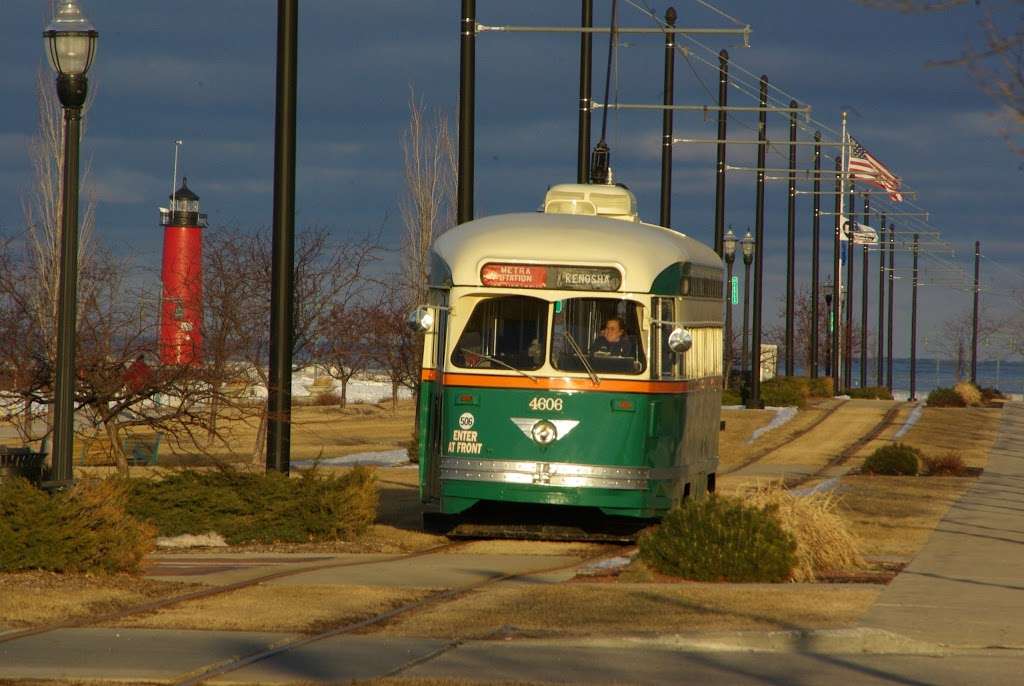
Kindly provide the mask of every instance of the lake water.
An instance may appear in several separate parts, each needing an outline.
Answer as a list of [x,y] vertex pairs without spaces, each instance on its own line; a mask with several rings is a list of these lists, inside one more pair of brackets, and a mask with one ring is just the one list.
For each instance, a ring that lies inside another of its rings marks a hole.
[[[982,387],[995,387],[1005,393],[1024,394],[1024,361],[989,361],[978,361],[977,374],[977,384]],[[957,360],[939,360],[932,358],[917,358],[916,382],[918,395],[923,396],[936,387],[948,387],[956,384]],[[910,386],[910,358],[893,358],[893,388],[897,391],[908,391]],[[867,386],[877,385],[877,368],[874,360],[869,359],[867,366]],[[853,386],[859,386],[860,372],[859,358],[854,358],[853,363]],[[964,366],[964,378],[970,378],[970,362],[968,358]]]

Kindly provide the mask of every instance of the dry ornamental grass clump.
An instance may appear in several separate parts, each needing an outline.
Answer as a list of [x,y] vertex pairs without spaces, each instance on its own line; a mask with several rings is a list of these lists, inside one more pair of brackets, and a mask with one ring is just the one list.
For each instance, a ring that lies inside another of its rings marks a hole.
[[863,568],[865,563],[858,549],[858,542],[838,512],[839,499],[833,492],[818,492],[797,496],[780,485],[774,483],[752,488],[738,496],[749,505],[771,512],[783,530],[792,535],[796,542],[796,562],[790,578],[794,581],[812,581],[828,573]]
[[968,469],[961,454],[957,451],[950,451],[938,457],[922,457],[924,475],[929,476],[963,476],[968,473]]
[[966,406],[973,407],[982,405],[982,394],[978,387],[969,382],[961,382],[954,385],[954,390],[961,398]]

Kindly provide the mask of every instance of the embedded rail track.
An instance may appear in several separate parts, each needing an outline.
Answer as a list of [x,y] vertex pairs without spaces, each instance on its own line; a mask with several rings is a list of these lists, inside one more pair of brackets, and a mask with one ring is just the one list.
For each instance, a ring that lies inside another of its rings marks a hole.
[[340,560],[308,564],[264,574],[250,579],[167,597],[98,615],[70,619],[6,633],[0,636],[0,644],[31,636],[48,633],[59,629],[76,628],[106,624],[137,615],[156,611],[182,603],[230,593],[274,580],[321,570],[360,566],[385,562],[401,561],[438,553],[444,553],[467,544],[461,541],[454,541],[448,543],[400,555],[384,560],[379,559],[367,560]]
[[[419,600],[405,604],[363,620],[340,625],[312,634],[286,638],[260,650],[241,656],[204,666],[176,678],[171,682],[176,686],[196,686],[210,679],[233,672],[255,663],[319,641],[385,624],[393,619],[456,600],[472,592],[496,583],[575,568],[620,552],[623,545],[606,544],[594,554],[566,563],[487,578],[465,587],[440,591]],[[460,641],[451,641],[427,656],[414,662],[430,659],[457,646]],[[403,671],[413,664],[400,666],[395,672]],[[500,627],[491,635],[501,632]]]

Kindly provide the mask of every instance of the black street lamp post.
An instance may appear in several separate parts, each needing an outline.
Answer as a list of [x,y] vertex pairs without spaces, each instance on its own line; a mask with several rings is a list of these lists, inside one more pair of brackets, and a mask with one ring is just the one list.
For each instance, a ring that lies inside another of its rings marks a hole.
[[723,254],[727,267],[727,275],[725,293],[725,327],[724,356],[725,386],[728,387],[733,356],[732,341],[732,306],[731,295],[733,268],[737,243],[736,237],[730,226],[722,241]]
[[754,239],[749,230],[740,242],[745,270],[742,339],[742,369],[744,373],[748,370],[749,356],[748,340],[749,336],[749,311],[751,286],[750,281],[750,270],[754,254]]
[[54,401],[55,405],[52,475],[53,481],[66,483],[73,480],[72,447],[73,443],[77,304],[79,148],[81,113],[88,91],[87,73],[94,58],[98,33],[74,1],[64,2],[43,35],[50,63],[58,75],[56,81],[57,92],[64,112],[64,159],[62,177],[60,264],[58,292],[57,358]]

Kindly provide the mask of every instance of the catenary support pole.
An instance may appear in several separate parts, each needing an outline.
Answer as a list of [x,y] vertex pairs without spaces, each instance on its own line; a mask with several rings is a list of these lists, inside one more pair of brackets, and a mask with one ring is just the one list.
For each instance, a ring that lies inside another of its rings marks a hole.
[[[577,183],[583,184],[589,181],[590,138],[591,118],[592,56],[592,33],[583,31],[580,35],[580,75],[579,98],[578,143],[577,178]],[[593,0],[582,0],[581,15],[581,28],[591,28],[593,24]]]
[[[786,304],[785,321],[785,376],[794,376],[795,360],[794,340],[795,294],[795,249],[796,169],[797,155],[796,151],[797,127],[797,116],[795,112],[790,112],[789,123],[789,168],[787,204]],[[799,104],[794,100],[790,100],[790,108],[796,108]]]
[[886,225],[887,217],[883,212],[880,217],[879,242],[879,285],[878,294],[877,355],[876,359],[877,369],[877,387],[884,387],[885,332],[885,318],[886,250],[887,232]]
[[[714,249],[717,254],[722,255],[722,243],[724,235],[724,226],[726,175],[725,170],[726,158],[727,122],[727,112],[723,108],[727,106],[728,94],[728,79],[729,53],[724,49],[719,52],[719,79],[718,102],[719,107],[717,125],[717,137],[715,203]],[[744,289],[748,288],[745,282]]]
[[916,400],[916,360],[917,309],[918,267],[919,234],[915,233],[913,237],[913,257],[912,280],[912,305],[911,328],[910,355],[910,379],[909,400]]
[[475,0],[462,0],[460,24],[460,70],[459,119],[456,222],[460,224],[472,220],[474,213],[474,167],[475,145],[475,49],[476,23]]
[[820,325],[819,310],[820,264],[820,218],[821,178],[820,174],[821,164],[821,131],[816,131],[814,135],[815,144],[814,149],[814,168],[812,230],[812,255],[811,304],[810,361],[810,374],[812,378],[817,378],[819,373],[819,329]]
[[754,295],[751,338],[751,374],[750,391],[747,401],[747,408],[761,408],[763,404],[760,397],[762,314],[764,275],[764,253],[765,249],[764,230],[764,192],[767,132],[766,116],[768,83],[766,75],[761,75],[760,80],[759,97],[761,110],[759,114],[758,136],[757,173],[755,232],[755,258]]
[[889,390],[893,391],[893,354],[894,298],[895,271],[894,267],[895,255],[895,227],[890,225],[889,229],[888,258],[888,274],[887,333],[886,344],[887,348],[886,361],[886,385]]
[[[660,225],[667,228],[671,227],[672,150],[673,124],[673,110],[667,108],[662,111],[662,121],[663,135],[661,155],[661,185],[660,208]],[[665,32],[665,39],[664,78],[663,89],[663,103],[667,106],[674,105],[674,76],[675,34],[671,32]],[[672,6],[666,10],[665,20],[669,27],[675,27],[677,16],[676,10]]]
[[271,339],[270,344],[266,469],[288,474],[290,469],[291,387],[294,304],[293,300],[294,260],[295,178],[297,87],[298,0],[278,0],[277,76],[275,131],[274,199],[273,214],[271,309]]
[[852,345],[853,341],[854,277],[854,253],[853,230],[856,217],[854,184],[851,180],[849,196],[849,206],[846,211],[847,224],[844,228],[846,236],[846,266],[847,270],[843,341],[844,345],[843,375],[844,379],[844,389],[849,389],[853,387],[852,369],[853,355]]
[[970,377],[971,383],[977,385],[977,364],[979,329],[980,273],[980,241],[975,241],[975,248],[974,273],[974,284],[972,326],[971,361],[971,373]]
[[841,288],[842,278],[840,258],[841,242],[841,228],[842,178],[843,164],[841,158],[837,157],[835,164],[834,230],[833,243],[833,277],[834,290],[831,308],[830,358],[830,369],[832,370],[834,389],[836,393],[842,393],[841,376],[839,366],[839,352],[840,346],[839,335],[842,292]]
[[[859,382],[862,388],[867,386],[867,382],[868,304],[869,278],[869,256],[868,243],[863,243],[862,248],[862,287],[861,316],[860,349],[860,359]],[[870,196],[867,192],[863,194],[863,219],[865,227],[869,227],[870,215]]]
[[730,259],[726,259],[727,271],[727,275],[725,293],[725,336],[723,348],[724,353],[723,368],[726,374],[724,386],[729,389],[732,372],[732,366],[734,358],[733,339],[733,323],[732,282],[735,255]]

